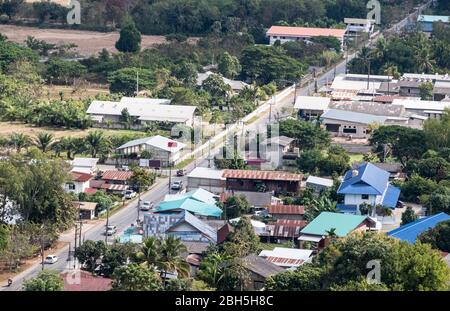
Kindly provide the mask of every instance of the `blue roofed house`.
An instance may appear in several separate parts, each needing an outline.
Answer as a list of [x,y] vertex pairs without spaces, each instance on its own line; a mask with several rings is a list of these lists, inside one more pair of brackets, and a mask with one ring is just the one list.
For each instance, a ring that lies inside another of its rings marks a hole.
[[414,243],[419,235],[424,232],[431,228],[433,228],[441,222],[450,220],[450,215],[443,213],[438,214],[422,218],[395,229],[387,233],[390,236],[410,243]]
[[448,16],[427,15],[419,15],[417,21],[419,25],[420,23],[420,29],[424,32],[426,32],[431,33],[433,29],[433,24],[439,22],[446,23],[444,24],[449,24],[450,22],[450,17]]
[[370,163],[366,163],[356,169],[347,171],[337,193],[344,196],[344,201],[342,204],[338,204],[337,207],[341,212],[355,214],[360,214],[359,206],[363,203],[367,203],[373,206],[379,205],[393,209],[396,207],[400,193],[400,189],[390,184],[389,179],[390,173]]

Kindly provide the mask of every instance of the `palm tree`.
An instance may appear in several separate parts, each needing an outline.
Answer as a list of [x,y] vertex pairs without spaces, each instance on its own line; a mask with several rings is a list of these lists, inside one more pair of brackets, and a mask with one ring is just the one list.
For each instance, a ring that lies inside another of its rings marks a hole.
[[179,276],[184,277],[188,277],[190,273],[190,267],[188,263],[181,257],[181,253],[186,252],[186,246],[182,243],[180,239],[172,236],[168,236],[167,238],[163,240],[159,249],[160,255],[160,259],[159,266],[164,276],[164,279],[166,279],[167,273],[176,271]]
[[367,89],[369,89],[370,75],[370,67],[373,55],[373,53],[371,49],[367,47],[364,46],[361,50],[359,54],[359,57],[363,63],[367,68],[368,79],[367,80]]
[[158,266],[159,262],[159,249],[161,246],[161,241],[154,237],[149,237],[144,241],[138,254],[139,258],[144,260],[144,264],[148,266],[148,267],[153,266]]
[[25,148],[31,145],[32,140],[31,139],[29,136],[23,133],[14,133],[9,136],[9,144],[13,146],[15,146],[14,147],[18,153],[24,148]]
[[373,52],[373,56],[375,56],[379,61],[384,62],[385,55],[387,50],[387,43],[385,39],[383,38],[379,38],[381,39],[378,39],[375,46],[375,50]]
[[336,228],[330,228],[330,230],[326,230],[326,234],[330,240],[332,240],[336,238],[337,236],[336,232]]
[[95,158],[99,152],[100,153],[103,150],[106,144],[106,137],[104,136],[104,132],[99,130],[95,130],[97,131],[90,132],[85,138],[87,145],[92,157]]
[[[392,63],[388,63],[383,67],[385,68],[383,72],[386,75],[395,79],[398,79],[400,76],[397,65],[391,64]],[[390,95],[390,82],[388,79],[388,95]]]
[[415,59],[418,70],[425,73],[429,73],[434,70],[433,69],[436,62],[435,61],[432,57],[429,48],[425,47],[423,47],[416,50],[416,52]]
[[35,144],[45,153],[51,146],[54,142],[54,138],[53,134],[45,132],[41,132],[39,133],[38,133],[36,138],[35,140]]

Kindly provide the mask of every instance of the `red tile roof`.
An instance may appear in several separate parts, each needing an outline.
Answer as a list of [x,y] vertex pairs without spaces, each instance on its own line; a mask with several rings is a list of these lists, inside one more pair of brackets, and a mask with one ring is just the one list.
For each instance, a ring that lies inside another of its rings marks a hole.
[[247,170],[237,170],[225,169],[222,177],[228,178],[243,179],[266,180],[292,181],[300,181],[304,178],[302,174],[297,174],[281,171],[269,171]]
[[104,180],[91,180],[89,185],[91,189],[92,188],[101,188],[102,185],[106,183],[105,182]]
[[81,271],[77,271],[61,273],[61,277],[63,278],[64,282],[64,291],[107,291],[111,290],[112,279],[96,276],[94,276],[90,273],[85,271],[79,270]]
[[84,193],[89,194],[94,194],[98,191],[97,190],[96,188],[86,188],[84,191]]
[[86,182],[93,178],[93,175],[87,173],[77,172],[72,171],[71,173],[71,177],[73,181],[78,182]]
[[343,38],[346,31],[346,29],[321,28],[300,27],[278,26],[273,26],[268,30],[267,35],[278,35],[306,37],[323,36],[332,36],[341,39]]
[[273,205],[268,207],[268,210],[269,214],[279,214],[298,215],[303,215],[305,212],[304,206],[298,205],[284,205],[278,204],[280,205]]
[[129,171],[105,171],[102,175],[102,179],[105,180],[125,181],[126,181],[131,178],[131,177],[133,174],[133,172]]

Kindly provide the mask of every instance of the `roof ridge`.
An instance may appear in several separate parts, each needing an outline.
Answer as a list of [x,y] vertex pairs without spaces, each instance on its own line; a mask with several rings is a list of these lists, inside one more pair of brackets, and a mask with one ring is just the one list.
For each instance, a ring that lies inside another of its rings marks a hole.
[[436,216],[443,214],[447,215],[446,213],[442,212],[440,213],[422,218],[417,220],[412,223],[401,226],[393,230],[401,229],[392,234],[391,236],[395,235],[406,230],[426,221],[433,219]]

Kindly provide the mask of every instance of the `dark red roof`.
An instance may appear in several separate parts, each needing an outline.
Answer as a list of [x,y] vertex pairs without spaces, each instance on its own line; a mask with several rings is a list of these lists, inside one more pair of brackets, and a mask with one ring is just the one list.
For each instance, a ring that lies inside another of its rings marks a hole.
[[284,205],[278,204],[280,205],[273,205],[268,207],[268,210],[269,214],[278,214],[297,215],[303,215],[305,212],[304,206],[298,205]]
[[222,177],[229,178],[242,179],[265,180],[293,181],[300,181],[304,178],[302,174],[298,174],[282,171],[270,171],[248,170],[237,170],[225,169]]
[[77,172],[72,171],[71,174],[72,180],[76,182],[86,182],[93,178],[93,175],[87,173]]
[[108,278],[101,277],[92,275],[91,273],[84,271],[81,270],[77,271],[61,273],[64,282],[64,291],[107,291],[111,290],[111,286],[112,280]]
[[90,184],[90,188],[101,188],[101,186],[106,182],[103,180],[91,180],[89,186]]
[[126,181],[131,178],[131,177],[133,174],[133,172],[129,171],[105,171],[102,175],[102,179],[105,180],[125,181]]
[[266,258],[265,259],[275,264],[291,265],[294,266],[301,265],[304,261],[305,260],[298,259],[286,258],[278,257],[274,257],[270,256]]
[[97,190],[96,188],[86,188],[84,191],[84,193],[89,194],[94,194],[98,191]]
[[268,224],[266,228],[266,235],[274,237],[295,238],[299,237],[299,233],[302,228],[306,226],[307,222],[303,220],[286,220],[278,220],[275,222]]
[[217,243],[219,244],[225,241],[229,233],[233,231],[233,227],[228,223],[225,224],[225,225],[220,228],[217,232]]

